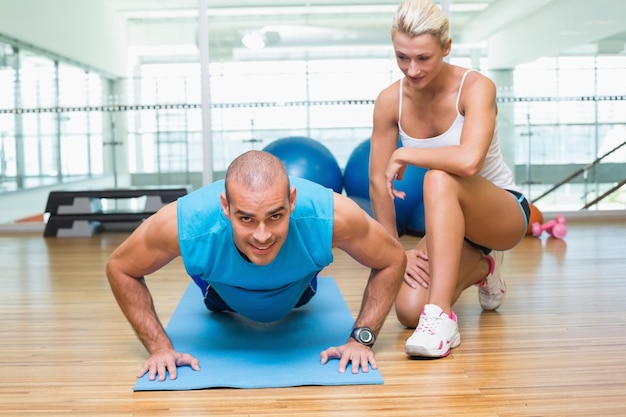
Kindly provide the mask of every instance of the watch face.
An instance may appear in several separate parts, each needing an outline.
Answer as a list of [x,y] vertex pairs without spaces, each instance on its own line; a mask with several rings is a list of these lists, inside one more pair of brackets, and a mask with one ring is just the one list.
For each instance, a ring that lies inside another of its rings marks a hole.
[[362,342],[365,343],[369,343],[372,341],[373,337],[372,333],[369,330],[365,329],[359,333],[359,337]]
[[357,328],[353,329],[351,336],[358,342],[367,346],[370,347],[374,344],[375,340],[375,336],[372,330],[366,327]]

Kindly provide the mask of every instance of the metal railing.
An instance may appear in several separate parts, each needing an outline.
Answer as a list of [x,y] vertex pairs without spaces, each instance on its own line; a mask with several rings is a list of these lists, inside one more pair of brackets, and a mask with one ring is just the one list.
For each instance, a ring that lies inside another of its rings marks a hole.
[[[537,197],[531,200],[533,204],[544,197],[550,194],[562,186],[569,183],[577,177],[586,173],[596,166],[604,159],[626,145],[626,140],[604,154],[600,156],[590,163],[580,168],[560,181]],[[615,185],[589,202],[585,203],[581,210],[587,209],[603,200],[605,198],[618,190],[626,184],[626,178],[624,178]]]

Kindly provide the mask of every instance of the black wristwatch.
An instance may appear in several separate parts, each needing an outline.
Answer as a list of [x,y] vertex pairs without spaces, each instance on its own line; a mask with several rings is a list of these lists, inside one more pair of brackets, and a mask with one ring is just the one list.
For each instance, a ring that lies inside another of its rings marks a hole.
[[358,327],[353,329],[353,330],[350,336],[358,342],[366,346],[370,347],[374,345],[376,338],[374,332],[370,328],[366,327]]

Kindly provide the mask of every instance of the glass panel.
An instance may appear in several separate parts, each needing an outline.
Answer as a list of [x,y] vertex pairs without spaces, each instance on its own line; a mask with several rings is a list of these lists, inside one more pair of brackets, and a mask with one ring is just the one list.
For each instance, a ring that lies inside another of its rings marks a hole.
[[[21,188],[103,175],[110,168],[113,151],[126,152],[131,174],[151,174],[155,182],[164,181],[162,174],[199,173],[203,170],[203,147],[200,72],[199,64],[194,62],[147,62],[135,69],[139,77],[111,82],[93,72],[25,50],[19,51],[8,45],[0,45],[2,56],[0,69],[0,192]],[[283,61],[216,62],[210,64],[212,141],[213,168],[216,174],[222,173],[235,156],[249,149],[260,149],[276,139],[288,136],[309,136],[328,146],[342,168],[354,148],[371,134],[373,103],[380,91],[401,76],[393,57],[376,59],[326,59]],[[621,56],[543,58],[514,68],[511,86],[498,86],[498,91],[506,93],[498,105],[506,114],[511,140],[502,141],[513,146],[512,156],[520,183],[534,196],[623,143],[626,126],[626,57]],[[625,145],[571,184],[563,186],[563,198],[549,197],[546,204],[556,207],[578,207],[616,183],[626,158]],[[468,67],[476,63],[483,72],[489,68],[487,59],[471,56],[451,56],[451,63]],[[116,112],[105,106],[111,103],[129,107]],[[109,95],[110,87],[122,93]]]

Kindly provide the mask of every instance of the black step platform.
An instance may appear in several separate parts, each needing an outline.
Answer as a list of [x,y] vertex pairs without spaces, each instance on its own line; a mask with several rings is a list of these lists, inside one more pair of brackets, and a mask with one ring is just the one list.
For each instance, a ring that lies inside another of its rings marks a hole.
[[[44,237],[77,237],[92,236],[95,232],[103,229],[103,223],[125,224],[128,228],[135,228],[144,220],[164,206],[187,194],[190,190],[189,186],[175,186],[171,187],[143,187],[118,189],[50,191],[45,211],[49,216],[44,231]],[[143,209],[138,211],[125,209],[102,210],[102,200],[114,200],[140,198],[145,198],[145,203]]]

